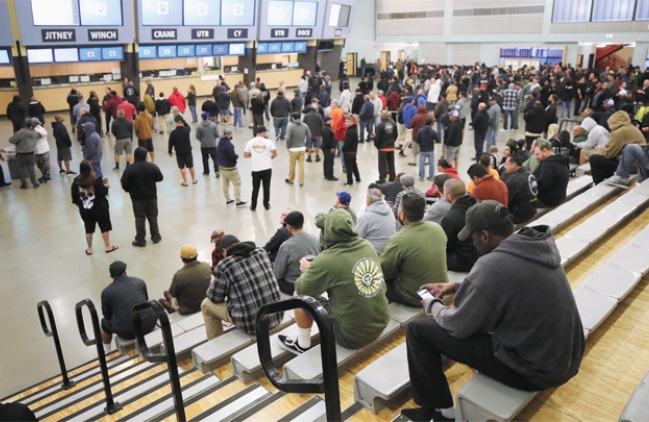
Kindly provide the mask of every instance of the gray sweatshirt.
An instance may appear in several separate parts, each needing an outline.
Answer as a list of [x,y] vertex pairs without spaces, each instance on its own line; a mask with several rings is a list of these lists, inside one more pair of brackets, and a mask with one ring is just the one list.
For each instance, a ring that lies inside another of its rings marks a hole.
[[442,221],[453,205],[443,197],[432,205],[433,206],[429,207],[424,216],[424,220],[437,223],[441,225]]
[[203,120],[198,126],[196,130],[196,139],[200,141],[201,145],[201,148],[216,148],[219,136],[217,127],[215,123],[209,120]]
[[563,384],[577,374],[585,349],[585,342],[582,324],[570,285],[561,264],[561,257],[548,226],[525,227],[506,239],[493,251],[480,257],[463,283],[457,283],[453,307],[446,307],[441,300],[431,300],[426,305],[426,313],[455,338],[464,339],[477,335],[492,335],[492,351],[500,361],[542,389],[554,388]]
[[370,242],[379,255],[383,253],[386,245],[390,239],[397,233],[397,229],[396,220],[391,209],[385,200],[381,200],[373,203],[367,207],[366,211],[358,218],[357,224],[358,236]]
[[499,125],[501,117],[502,112],[500,107],[497,103],[491,106],[488,108],[487,113],[489,117],[489,127],[493,129],[497,129]]
[[300,120],[296,120],[288,126],[286,138],[286,145],[287,149],[300,148],[305,148],[307,140],[311,138],[311,133],[307,125],[306,125]]
[[35,149],[36,142],[39,140],[40,136],[36,131],[32,129],[22,128],[17,132],[10,137],[9,140],[10,143],[15,145],[16,151],[18,153],[33,153]]
[[286,282],[293,283],[301,276],[300,265],[300,261],[304,256],[311,255],[318,255],[321,251],[320,245],[317,237],[306,233],[293,235],[280,246],[274,265],[275,274],[278,280],[283,278]]

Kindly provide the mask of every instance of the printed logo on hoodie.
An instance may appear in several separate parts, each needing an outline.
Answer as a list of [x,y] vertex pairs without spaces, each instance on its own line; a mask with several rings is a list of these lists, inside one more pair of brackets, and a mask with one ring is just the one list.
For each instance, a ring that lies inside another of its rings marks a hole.
[[372,298],[378,294],[384,281],[384,278],[379,264],[371,258],[367,257],[364,257],[357,261],[352,270],[352,274],[354,275],[354,281],[360,295],[364,296],[366,298]]

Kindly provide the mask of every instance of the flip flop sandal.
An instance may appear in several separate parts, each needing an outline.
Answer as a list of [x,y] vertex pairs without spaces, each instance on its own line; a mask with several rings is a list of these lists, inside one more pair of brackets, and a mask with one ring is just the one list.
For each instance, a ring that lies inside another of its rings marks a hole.
[[93,252],[89,252],[90,249],[86,249],[85,252],[85,254],[89,256],[92,255]]
[[194,181],[193,182],[194,185],[198,183],[198,180],[196,180]]
[[106,250],[106,253],[110,253],[118,249],[118,246],[114,246],[113,244],[113,246],[110,250]]
[[188,187],[188,184],[184,183],[181,183],[181,186],[186,187]]

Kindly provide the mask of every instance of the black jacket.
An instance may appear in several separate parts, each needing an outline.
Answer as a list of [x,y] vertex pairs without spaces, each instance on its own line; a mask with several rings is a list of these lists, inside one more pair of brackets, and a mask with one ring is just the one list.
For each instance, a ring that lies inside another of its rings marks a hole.
[[277,118],[287,118],[291,112],[292,108],[290,103],[288,99],[283,95],[279,95],[271,102],[270,109],[270,113],[272,117]]
[[218,108],[217,103],[211,100],[207,100],[202,104],[201,111],[203,112],[207,112],[211,116],[216,116],[219,112]]
[[219,92],[216,98],[216,102],[218,106],[219,109],[228,109],[230,105],[231,101],[231,97],[230,96],[227,92],[223,91],[222,91],[220,92]]
[[462,270],[469,271],[478,259],[479,255],[475,247],[471,238],[461,242],[457,237],[460,231],[464,228],[466,221],[466,213],[469,207],[478,202],[473,196],[467,194],[459,199],[453,204],[444,218],[441,225],[444,230],[447,237],[447,255],[452,255],[459,264],[463,267]]
[[298,93],[290,102],[292,112],[301,112],[303,105],[302,97]]
[[13,101],[8,104],[6,112],[7,117],[9,120],[22,126],[25,120],[26,116],[26,111],[25,107],[21,103],[21,98],[18,96],[14,96]]
[[56,147],[60,149],[63,148],[71,148],[72,144],[69,134],[64,124],[61,122],[54,121],[56,122],[52,122],[52,131],[56,141]]
[[191,128],[186,122],[183,127],[177,127],[171,132],[169,136],[168,147],[168,153],[171,154],[175,148],[175,150],[177,155],[184,155],[191,154],[192,149],[190,136]]
[[157,193],[156,182],[163,181],[163,176],[157,165],[145,161],[146,157],[146,150],[142,155],[140,149],[136,149],[134,153],[134,162],[125,168],[121,180],[122,189],[130,194],[132,201],[140,201],[153,200],[157,199]]
[[462,145],[462,128],[459,123],[459,120],[455,120],[450,122],[448,128],[445,132],[444,139],[444,145],[452,147],[456,147]]
[[234,146],[229,138],[226,136],[219,140],[217,151],[217,162],[220,167],[229,168],[236,167],[238,158],[238,154],[236,154]]
[[347,128],[347,132],[344,140],[344,144],[341,150],[345,153],[356,153],[358,144],[358,136],[357,125],[353,124]]
[[263,115],[265,110],[264,101],[260,98],[253,98],[251,101],[251,110],[253,115]]
[[489,117],[485,109],[477,112],[475,117],[472,122],[472,125],[476,134],[483,137],[485,136],[489,125]]
[[318,136],[322,136],[322,128],[324,124],[324,121],[321,115],[315,110],[311,109],[309,113],[305,114],[303,118],[303,123],[306,124],[310,131],[312,137]]
[[133,135],[133,122],[124,117],[116,117],[112,123],[111,132],[117,140],[122,139],[132,139]]
[[377,125],[375,133],[374,144],[377,149],[393,148],[398,136],[397,126],[394,121],[390,119],[385,119],[387,120],[383,120]]
[[434,150],[435,143],[440,141],[439,135],[432,127],[428,126],[423,126],[417,133],[415,140],[416,143],[419,144],[421,152],[429,152]]
[[281,245],[292,236],[286,227],[287,226],[283,226],[277,230],[275,234],[269,240],[263,248],[269,253],[269,259],[273,262],[275,261]]
[[534,176],[536,177],[538,186],[538,200],[548,207],[555,207],[562,204],[565,200],[566,196],[567,187],[569,179],[569,167],[567,158],[560,155],[552,155],[541,162],[539,166],[534,172]]
[[544,131],[547,131],[548,127],[552,124],[556,124],[558,122],[557,111],[557,105],[556,103],[548,106],[545,111],[545,127]]
[[[132,317],[131,318],[132,308],[136,305],[148,301],[148,294],[145,282],[139,278],[123,275],[114,278],[112,283],[104,289],[101,295],[102,309],[103,316],[110,322],[110,327],[112,332],[123,338],[130,339],[134,339],[134,331]],[[153,330],[158,319],[152,309],[147,309],[141,312],[142,324],[143,330],[145,334]]]
[[99,129],[99,125],[96,119],[89,113],[86,113],[78,119],[76,126],[76,131],[77,139],[82,145],[85,144],[85,133],[83,127],[84,124],[89,122],[94,124],[95,128]]
[[351,113],[354,114],[359,114],[362,106],[364,102],[364,97],[362,94],[358,94],[353,98],[351,108]]
[[168,115],[171,111],[171,105],[169,101],[165,98],[161,98],[163,99],[158,99],[155,103],[155,110],[157,114],[163,116]]
[[67,96],[66,101],[68,103],[70,111],[71,110],[73,110],[74,106],[78,104],[79,102],[79,97],[77,92],[72,93],[72,92]]
[[29,105],[28,109],[30,117],[35,118],[33,117],[38,118],[41,123],[44,123],[44,119],[43,115],[47,112],[46,111],[43,105],[39,102],[31,102]]
[[536,213],[536,208],[533,202],[536,197],[536,178],[524,168],[520,168],[518,171],[512,174],[505,174],[503,180],[508,187],[509,197],[508,208],[513,216],[513,222],[516,224],[526,223],[532,219]]
[[335,133],[329,125],[325,124],[322,128],[322,149],[327,150],[336,149],[338,145],[338,142],[336,138]]
[[403,186],[400,181],[397,181],[385,183],[380,185],[379,188],[385,197],[385,201],[394,203],[399,193],[404,190]]
[[545,110],[540,106],[533,108],[524,114],[525,127],[525,131],[530,133],[539,134],[545,131],[546,127],[545,118]]

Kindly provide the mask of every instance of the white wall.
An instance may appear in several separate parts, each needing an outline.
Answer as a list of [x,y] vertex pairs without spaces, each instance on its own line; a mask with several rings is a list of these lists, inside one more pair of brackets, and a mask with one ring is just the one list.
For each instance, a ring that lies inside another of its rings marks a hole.
[[357,0],[352,16],[350,36],[346,39],[342,57],[345,58],[348,52],[354,52],[358,54],[358,60],[365,56],[368,63],[380,58],[380,51],[376,43],[376,36],[375,32],[376,22],[376,4],[375,0]]

